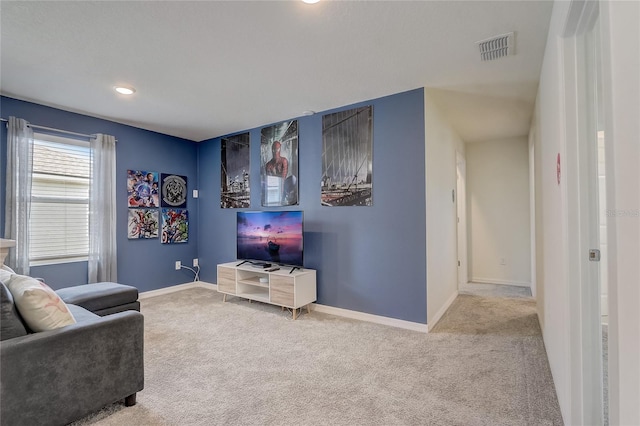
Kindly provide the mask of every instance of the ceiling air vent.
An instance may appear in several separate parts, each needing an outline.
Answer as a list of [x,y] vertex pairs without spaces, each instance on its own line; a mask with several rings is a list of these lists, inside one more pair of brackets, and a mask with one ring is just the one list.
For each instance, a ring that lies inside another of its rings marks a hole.
[[482,61],[486,61],[498,59],[502,57],[514,55],[515,53],[514,36],[514,32],[500,35],[484,40],[476,42],[479,48]]

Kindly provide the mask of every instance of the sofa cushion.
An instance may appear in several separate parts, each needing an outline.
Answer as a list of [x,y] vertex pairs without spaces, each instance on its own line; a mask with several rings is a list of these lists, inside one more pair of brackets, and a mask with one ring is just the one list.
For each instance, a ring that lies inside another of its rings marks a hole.
[[96,312],[107,309],[136,302],[138,298],[138,291],[136,287],[110,282],[101,282],[64,288],[57,290],[57,294],[67,303],[80,306],[92,312]]
[[12,295],[3,282],[0,282],[0,340],[4,340],[26,335],[27,331],[17,311]]
[[37,280],[31,277],[16,274],[6,283],[13,297],[19,313],[29,328],[33,331],[41,331],[50,330],[73,324],[76,322],[73,316],[64,302],[52,289],[43,282]]
[[66,305],[78,324],[85,324],[93,322],[97,322],[102,317],[79,306],[71,304]]

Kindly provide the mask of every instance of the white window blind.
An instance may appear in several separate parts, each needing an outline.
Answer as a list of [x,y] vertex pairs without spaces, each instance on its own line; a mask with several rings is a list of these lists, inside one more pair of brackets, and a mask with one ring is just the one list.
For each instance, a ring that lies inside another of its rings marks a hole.
[[89,247],[88,233],[89,187],[91,180],[91,167],[89,142],[35,133],[34,139],[32,193],[30,221],[30,232],[29,257],[31,266],[87,260]]

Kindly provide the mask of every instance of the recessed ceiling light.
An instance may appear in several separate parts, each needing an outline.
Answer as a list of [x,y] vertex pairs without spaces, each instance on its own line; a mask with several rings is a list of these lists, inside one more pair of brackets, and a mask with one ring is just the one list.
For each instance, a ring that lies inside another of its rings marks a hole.
[[303,111],[303,115],[306,116],[310,116],[315,114],[315,111],[309,110],[305,110],[307,111]]
[[114,89],[119,93],[125,95],[131,95],[136,92],[135,88],[134,88],[130,86],[114,86]]
[[310,4],[314,4],[319,2],[321,0],[301,0],[305,3]]

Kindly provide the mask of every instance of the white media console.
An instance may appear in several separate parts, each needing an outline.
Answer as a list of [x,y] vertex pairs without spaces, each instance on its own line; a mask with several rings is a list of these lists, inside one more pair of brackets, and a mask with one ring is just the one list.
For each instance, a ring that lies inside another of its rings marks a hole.
[[217,265],[217,280],[218,292],[223,293],[223,301],[226,301],[226,296],[231,295],[284,307],[292,308],[294,321],[297,315],[297,309],[306,306],[309,313],[311,303],[316,301],[316,271],[311,269],[296,269],[291,272],[291,267],[284,266],[277,270],[271,271],[247,263],[241,264],[241,260]]

